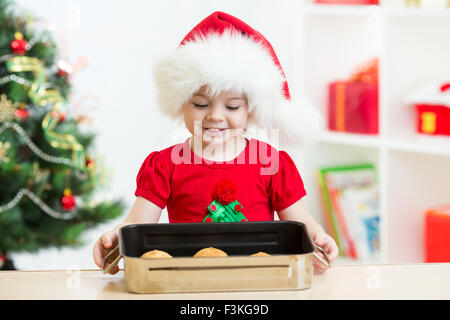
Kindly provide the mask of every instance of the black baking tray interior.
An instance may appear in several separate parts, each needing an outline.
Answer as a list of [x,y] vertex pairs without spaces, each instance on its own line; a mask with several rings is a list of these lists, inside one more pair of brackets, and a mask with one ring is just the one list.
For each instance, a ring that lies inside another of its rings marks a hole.
[[144,253],[155,249],[164,251],[175,257],[192,257],[198,250],[208,247],[213,247],[223,250],[230,256],[249,255],[262,251],[272,255],[283,254],[288,254],[292,255],[310,253],[314,251],[314,246],[304,223],[293,221],[266,221],[262,222],[223,222],[201,223],[175,223],[135,224],[124,226],[119,231],[119,246],[121,255],[128,257],[139,257]]

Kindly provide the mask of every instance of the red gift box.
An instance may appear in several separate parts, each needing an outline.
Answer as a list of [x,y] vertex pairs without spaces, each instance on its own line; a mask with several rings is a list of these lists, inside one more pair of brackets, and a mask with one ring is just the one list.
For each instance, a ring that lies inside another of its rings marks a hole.
[[450,204],[435,208],[431,208],[425,211],[424,228],[424,240],[425,262],[450,262]]
[[450,135],[450,83],[433,82],[414,90],[406,97],[407,105],[415,107],[416,119],[416,129],[418,133],[432,135]]
[[329,130],[335,131],[364,134],[378,134],[378,77],[377,60],[375,59],[361,71],[352,76],[351,80],[334,82],[329,85],[328,118],[328,126]]
[[450,135],[450,108],[444,105],[417,104],[416,103],[417,118],[417,131],[420,133],[435,135]]

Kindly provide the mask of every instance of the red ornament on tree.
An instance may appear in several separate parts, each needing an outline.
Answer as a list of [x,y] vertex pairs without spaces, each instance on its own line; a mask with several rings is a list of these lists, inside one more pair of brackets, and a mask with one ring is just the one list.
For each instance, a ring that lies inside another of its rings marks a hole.
[[217,201],[223,205],[226,205],[236,200],[236,187],[235,183],[227,180],[223,180],[223,181],[217,184],[214,189],[212,193],[212,195],[213,199]]
[[24,104],[23,104],[18,108],[16,109],[14,115],[15,113],[16,118],[22,121],[26,120],[29,117],[30,113],[28,109],[27,110]]
[[58,69],[58,74],[60,77],[64,77],[68,76],[68,72],[66,72],[66,71],[62,69]]
[[64,196],[61,200],[62,205],[63,209],[69,211],[74,209],[76,204],[75,202],[75,198],[72,195],[70,189],[65,189],[64,192]]
[[14,54],[21,55],[22,55],[26,52],[27,42],[24,38],[23,40],[23,34],[20,32],[16,32],[15,34],[15,38],[10,44],[12,50]]

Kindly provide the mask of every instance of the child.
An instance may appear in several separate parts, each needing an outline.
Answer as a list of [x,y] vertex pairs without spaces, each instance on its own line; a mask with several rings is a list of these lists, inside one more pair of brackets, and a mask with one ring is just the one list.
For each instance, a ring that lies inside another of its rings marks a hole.
[[[216,196],[228,203],[235,200],[239,202],[239,216],[246,221],[274,221],[274,210],[280,219],[304,222],[314,242],[325,250],[331,263],[338,256],[338,250],[335,242],[310,215],[301,199],[306,195],[302,180],[294,163],[288,154],[258,140],[243,137],[247,127],[252,124],[276,131],[283,141],[297,142],[298,132],[307,134],[307,121],[314,122],[305,112],[305,106],[294,106],[291,101],[288,86],[281,66],[270,43],[258,32],[237,18],[222,12],[215,12],[201,22],[184,38],[176,52],[160,61],[155,68],[155,78],[158,91],[158,101],[163,113],[174,119],[182,120],[192,136],[184,142],[160,151],[151,152],[143,163],[137,176],[136,201],[124,222],[100,237],[94,245],[93,253],[95,262],[100,268],[106,255],[117,243],[118,231],[123,225],[141,223],[158,223],[162,211],[166,206],[170,223],[211,221],[208,210]],[[325,267],[314,258],[314,270],[318,273],[325,271]],[[117,265],[109,272],[113,274],[120,270]]]

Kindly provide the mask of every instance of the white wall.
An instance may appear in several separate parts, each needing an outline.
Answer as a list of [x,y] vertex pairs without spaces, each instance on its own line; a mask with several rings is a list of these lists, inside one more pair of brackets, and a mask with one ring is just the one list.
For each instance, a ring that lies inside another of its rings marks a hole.
[[[299,47],[302,22],[298,13],[300,0],[275,1],[271,0],[228,0],[216,1],[206,0],[188,1],[184,0],[152,1],[131,0],[127,1],[86,0],[70,1],[46,0],[16,0],[20,7],[53,26],[62,36],[58,38],[71,63],[81,57],[87,58],[88,65],[72,78],[73,87],[72,94],[77,99],[93,94],[98,98],[99,108],[93,111],[94,124],[89,128],[98,133],[96,144],[98,153],[106,158],[106,165],[114,170],[110,196],[124,199],[130,207],[134,200],[135,178],[141,163],[149,153],[183,141],[187,134],[184,128],[179,128],[158,113],[155,106],[155,91],[152,84],[151,68],[155,57],[175,48],[187,32],[212,12],[218,10],[227,12],[245,21],[263,34],[273,45],[287,76],[293,98],[302,84],[302,76],[298,69],[303,53]],[[123,220],[124,216],[87,232],[82,236],[87,245],[78,249],[42,250],[37,254],[22,253],[13,255],[16,267],[23,270],[34,269],[64,269],[75,266],[81,268],[97,268],[92,259],[92,245],[99,236]],[[164,210],[161,222],[167,222],[167,214]],[[301,170],[308,170],[300,165]]]

